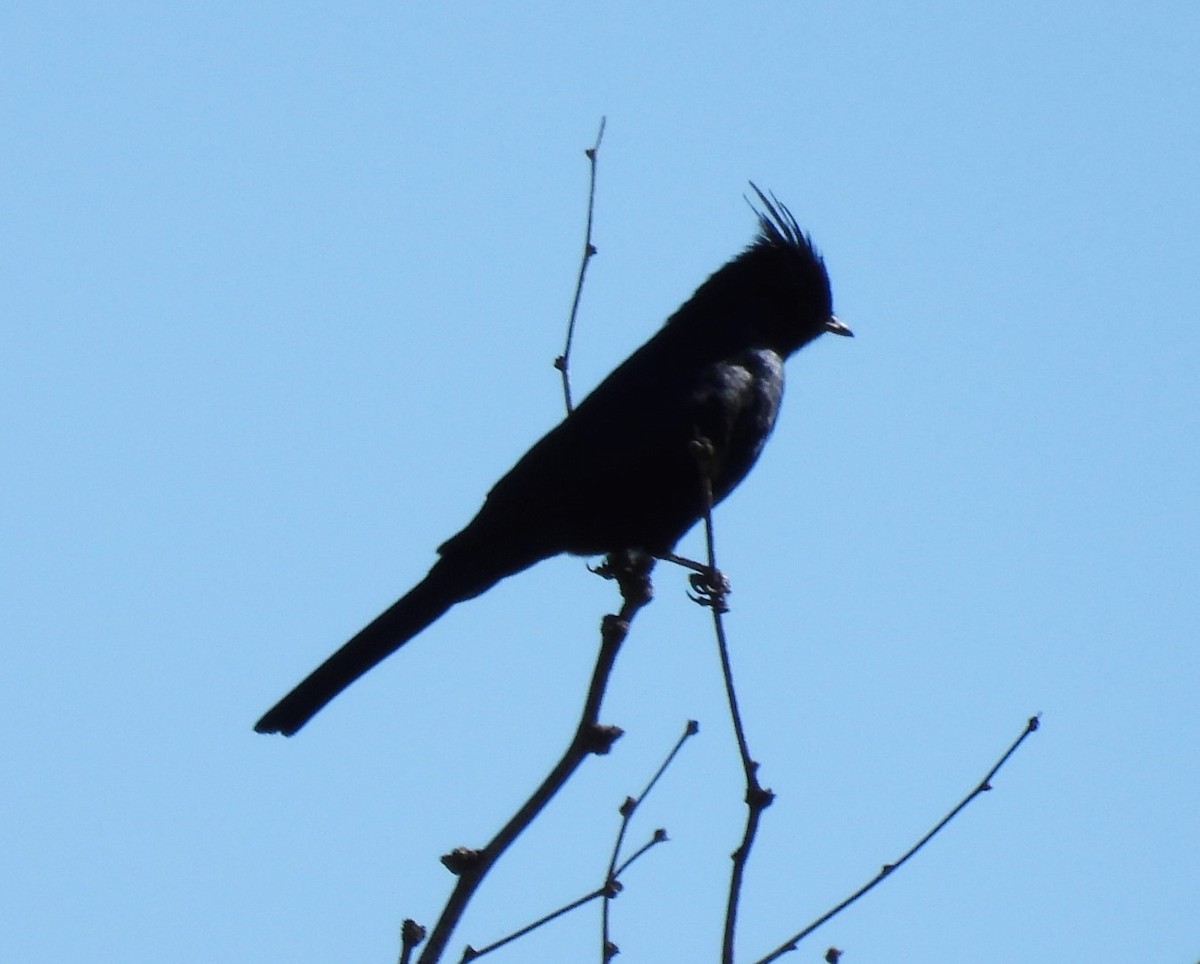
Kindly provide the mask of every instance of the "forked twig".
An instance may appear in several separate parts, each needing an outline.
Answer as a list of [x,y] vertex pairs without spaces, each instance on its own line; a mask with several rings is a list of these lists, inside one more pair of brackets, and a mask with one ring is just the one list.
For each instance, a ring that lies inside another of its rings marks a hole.
[[637,809],[646,798],[678,754],[687,740],[699,732],[699,724],[693,720],[689,720],[684,732],[638,797],[627,797],[620,809],[622,819],[614,844],[606,874],[606,884],[602,909],[602,930],[603,960],[608,961],[616,952],[610,933],[610,909],[611,901],[621,889],[619,878],[622,872],[652,845],[667,841],[666,830],[658,829],[651,842],[645,845],[618,866],[621,848],[630,822]]
[[[655,560],[643,553],[612,553],[599,569],[602,574],[617,581],[623,601],[619,614],[603,617],[600,650],[575,735],[559,761],[531,796],[483,849],[459,848],[442,857],[442,863],[459,878],[419,959],[419,964],[435,964],[440,958],[470,899],[490,869],[504,852],[531,823],[589,754],[606,754],[622,731],[618,728],[599,724],[598,715],[616,657],[637,611],[651,600],[650,573]],[[474,953],[469,947],[464,959],[469,960]]]
[[[617,884],[610,882],[555,910],[486,946],[476,949],[467,946],[460,961],[464,964],[484,956],[579,908],[600,897],[611,898],[621,888]],[[644,844],[620,866],[619,871],[623,871],[653,847],[668,840],[663,830],[657,830],[649,841]]]
[[616,952],[616,946],[609,940],[608,925],[608,903],[623,889],[619,879],[622,874],[652,848],[667,841],[667,832],[662,829],[656,829],[650,839],[637,849],[634,853],[618,864],[619,853],[631,818],[638,805],[645,799],[679,752],[686,740],[698,732],[698,724],[690,720],[684,733],[674,746],[638,798],[627,797],[620,809],[622,818],[611,858],[605,872],[603,884],[590,892],[552,911],[511,933],[481,948],[467,948],[462,958],[463,962],[476,960],[585,905],[598,898],[604,898],[603,921],[603,960],[609,960]]

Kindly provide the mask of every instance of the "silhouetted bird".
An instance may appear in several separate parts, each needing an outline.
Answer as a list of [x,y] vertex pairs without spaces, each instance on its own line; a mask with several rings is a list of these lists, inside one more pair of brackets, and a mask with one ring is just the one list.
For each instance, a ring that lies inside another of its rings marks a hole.
[[705,511],[704,488],[694,442],[706,439],[712,450],[706,462],[714,504],[727,496],[753,466],[776,420],[783,389],[783,360],[822,333],[852,334],[833,314],[830,283],[822,260],[785,205],[752,186],[762,203],[758,235],[747,249],[712,275],[647,343],[620,365],[558,425],[533,446],[491,490],[475,519],[437,549],[440,556],[423,581],[356,635],[277,704],[255,726],[256,731],[293,734],[336,695],[459,602],[480,595],[502,579],[561,552],[591,557],[629,548],[665,556]]

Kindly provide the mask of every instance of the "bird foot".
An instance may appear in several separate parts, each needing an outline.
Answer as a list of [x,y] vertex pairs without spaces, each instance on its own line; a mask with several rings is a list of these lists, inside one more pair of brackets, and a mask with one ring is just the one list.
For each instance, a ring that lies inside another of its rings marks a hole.
[[718,569],[706,568],[701,571],[692,573],[688,579],[694,593],[688,593],[690,599],[698,604],[712,609],[719,614],[730,611],[725,598],[731,591],[731,586],[727,578]]

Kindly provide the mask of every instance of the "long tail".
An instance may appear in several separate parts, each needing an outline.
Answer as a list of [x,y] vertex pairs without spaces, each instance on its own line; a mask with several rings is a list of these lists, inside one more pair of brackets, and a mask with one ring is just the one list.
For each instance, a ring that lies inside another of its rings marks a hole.
[[260,733],[280,733],[292,736],[339,693],[436,620],[454,604],[477,594],[498,580],[491,578],[481,587],[478,580],[464,579],[461,567],[443,558],[431,570],[424,580],[359,632],[308,676],[262,717],[253,728]]

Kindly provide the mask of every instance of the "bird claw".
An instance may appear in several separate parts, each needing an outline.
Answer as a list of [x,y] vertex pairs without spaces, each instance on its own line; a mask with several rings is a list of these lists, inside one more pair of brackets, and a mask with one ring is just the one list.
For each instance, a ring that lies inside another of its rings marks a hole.
[[731,586],[727,578],[717,569],[706,568],[702,571],[692,573],[688,578],[693,591],[687,594],[691,600],[699,605],[711,608],[718,613],[724,613],[730,611],[725,599],[731,591]]

